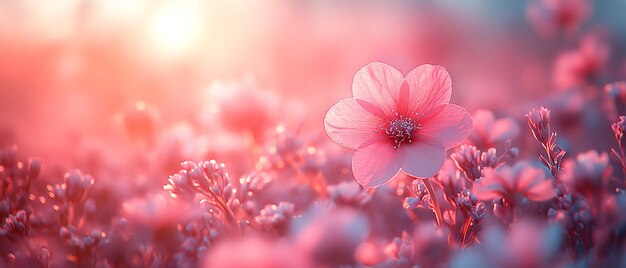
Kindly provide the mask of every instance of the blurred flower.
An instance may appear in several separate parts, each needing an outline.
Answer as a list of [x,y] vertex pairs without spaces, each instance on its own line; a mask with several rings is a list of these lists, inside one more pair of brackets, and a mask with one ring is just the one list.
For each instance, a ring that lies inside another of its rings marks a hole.
[[537,222],[526,220],[522,220],[514,223],[510,226],[510,230],[506,230],[499,226],[491,226],[482,232],[481,236],[481,245],[475,247],[476,257],[483,258],[488,261],[482,261],[477,263],[488,263],[488,267],[511,267],[515,268],[538,267],[553,267],[558,266],[559,261],[557,253],[560,249],[564,241],[563,232],[559,225],[555,224],[547,225]]
[[260,88],[252,81],[247,80],[239,83],[226,83],[219,81],[214,82],[209,89],[209,108],[216,110],[210,112],[219,113],[218,117],[224,127],[234,132],[245,134],[250,134],[257,142],[263,140],[266,131],[270,129],[277,120],[278,111],[275,107],[279,107],[279,96],[271,91]]
[[[186,159],[202,159],[207,156],[211,152],[210,156],[221,156],[233,150],[233,147],[243,147],[241,139],[237,140],[233,139],[229,140],[225,140],[220,137],[209,137],[201,134],[198,130],[188,123],[184,122],[178,122],[164,129],[156,143],[155,154],[156,165],[163,170],[169,173],[178,170],[181,160]],[[217,147],[219,143],[220,155],[210,150],[212,146]],[[239,152],[243,151],[239,148],[235,148]]]
[[20,237],[24,237],[29,236],[31,231],[30,229],[30,225],[28,221],[28,217],[23,209],[13,214],[9,215],[6,219],[2,227],[0,227],[0,237],[6,237],[10,240],[15,240]]
[[15,214],[21,211],[25,211],[29,216],[32,210],[29,204],[29,199],[32,195],[32,185],[37,182],[40,175],[41,167],[41,161],[37,159],[30,159],[27,164],[18,160],[17,151],[17,145],[6,149],[0,149],[0,224],[11,214]]
[[260,225],[262,229],[271,231],[275,231],[281,234],[285,234],[293,216],[295,206],[291,203],[285,202],[281,202],[277,205],[268,205],[260,211],[259,215],[255,217],[255,222]]
[[151,227],[157,230],[164,227],[172,226],[185,220],[191,216],[195,211],[186,203],[178,201],[174,199],[168,198],[160,194],[157,194],[153,196],[141,198],[134,198],[122,204],[121,209],[121,215],[125,218],[144,227]]
[[365,190],[359,186],[356,182],[352,181],[346,181],[340,183],[336,185],[331,185],[327,187],[327,190],[330,198],[337,204],[351,205],[360,206],[365,204],[371,199],[371,195]]
[[451,200],[455,198],[457,194],[466,188],[466,182],[468,181],[463,178],[460,172],[455,166],[454,160],[448,159],[447,158],[441,170],[438,174],[436,178],[437,182],[441,185],[444,191],[446,199]]
[[482,152],[474,146],[463,144],[455,152],[451,154],[451,158],[459,170],[463,171],[466,177],[473,182],[482,176],[482,170],[487,167],[496,167],[499,163],[495,148],[491,148],[486,152]]
[[450,78],[444,67],[429,65],[421,65],[414,69],[405,78],[398,70],[388,65],[376,62],[367,65],[356,73],[353,83],[353,98],[343,99],[330,108],[325,118],[326,132],[332,140],[345,147],[356,150],[353,160],[353,172],[357,181],[364,187],[378,187],[392,180],[398,172],[402,171],[415,177],[427,178],[435,175],[441,167],[445,159],[445,150],[454,147],[464,140],[471,130],[472,124],[471,118],[462,107],[449,103],[452,91]]
[[567,89],[592,84],[597,79],[599,74],[604,68],[610,54],[610,46],[597,37],[591,36],[586,36],[582,40],[578,49],[562,52],[555,61],[553,75],[555,86],[560,89]]
[[430,204],[431,198],[427,190],[426,186],[422,180],[415,179],[412,180],[410,185],[407,185],[407,189],[410,194],[409,196],[405,198],[403,204],[403,208],[408,209],[414,209],[419,207],[423,207],[428,208]]
[[609,161],[608,154],[604,152],[600,153],[594,150],[590,150],[586,152],[578,154],[575,160],[571,159],[566,160],[563,165],[562,180],[570,186],[572,190],[586,195],[587,196],[601,192],[606,185],[612,170]]
[[504,198],[514,206],[520,204],[523,198],[533,201],[545,201],[551,199],[555,196],[552,181],[546,178],[545,172],[540,168],[533,167],[525,162],[518,162],[512,167],[505,165],[499,167],[495,169],[490,168],[484,169],[484,179],[480,182],[475,184],[473,190],[474,194],[480,199],[486,201],[495,199]]
[[[93,251],[107,234],[94,230],[87,234],[81,234],[80,230],[76,226],[72,225],[68,225],[60,227],[59,233],[60,237],[64,239],[69,246],[74,248],[76,252],[87,253],[87,252],[92,253]],[[74,256],[77,258],[77,261],[81,261],[78,256]]]
[[125,128],[128,133],[133,139],[150,144],[156,139],[157,132],[158,114],[154,108],[146,105],[143,101],[139,101],[131,108],[124,112],[122,120]]
[[413,246],[413,242],[411,236],[408,232],[403,232],[401,237],[396,237],[388,244],[384,248],[384,252],[387,258],[382,264],[375,266],[380,268],[393,267],[411,267],[414,262]]
[[88,190],[94,183],[94,179],[89,175],[85,175],[79,170],[71,170],[64,175],[64,183],[60,185],[55,185],[52,191],[56,198],[64,199],[70,202],[74,203],[78,203],[83,202],[85,198]]
[[417,226],[412,234],[408,232],[403,232],[401,237],[396,237],[383,249],[387,259],[375,267],[384,268],[407,267],[405,268],[416,267],[440,267],[446,260],[450,251],[450,247],[447,240],[447,230],[439,228],[431,224],[423,223]]
[[539,34],[550,35],[557,34],[558,31],[571,32],[578,30],[581,24],[585,22],[591,16],[591,1],[587,0],[534,0],[529,2],[526,12],[527,17],[530,21],[531,24]]
[[[582,196],[577,194],[570,194],[568,193],[558,197],[558,203],[559,205],[557,209],[551,208],[548,212],[548,216],[551,221],[558,223],[564,228],[573,232],[571,233],[579,233],[585,229],[587,229],[591,226],[592,218],[591,206],[590,205],[589,200]],[[579,245],[571,245],[573,247]]]
[[308,260],[297,251],[292,250],[289,245],[281,241],[271,241],[253,236],[225,241],[214,246],[209,252],[204,259],[203,267],[209,268],[214,267],[243,268],[253,267],[264,268],[284,268],[301,267],[303,268],[312,267]]
[[340,208],[326,207],[319,206],[313,208],[298,219],[294,221],[292,231],[296,241],[297,249],[309,255],[318,265],[334,267],[341,265],[353,264],[355,260],[355,252],[357,247],[364,242],[369,233],[369,223],[364,215],[355,210],[344,207]]
[[494,115],[491,111],[482,109],[475,112],[472,118],[474,127],[470,135],[470,139],[475,146],[485,149],[493,147],[509,139],[513,139],[517,137],[519,133],[519,128],[515,121],[512,118],[508,117],[497,120],[496,121]]
[[266,154],[262,157],[257,165],[261,168],[278,170],[286,168],[294,168],[300,165],[303,161],[304,156],[302,151],[304,142],[301,137],[300,137],[294,133],[287,131],[282,127],[278,129],[273,137],[267,139],[265,143],[267,146]]
[[448,233],[446,228],[438,228],[432,224],[424,223],[417,226],[412,236],[413,252],[413,257],[417,264],[423,267],[439,267],[447,258],[451,248],[448,242]]
[[356,251],[355,256],[358,262],[368,267],[374,266],[379,263],[383,262],[386,258],[384,250],[384,244],[380,241],[366,241],[359,246]]

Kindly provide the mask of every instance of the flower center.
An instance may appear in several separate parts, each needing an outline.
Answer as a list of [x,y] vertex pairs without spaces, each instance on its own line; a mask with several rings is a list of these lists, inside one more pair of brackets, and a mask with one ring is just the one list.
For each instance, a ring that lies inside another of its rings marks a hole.
[[381,126],[381,130],[394,142],[394,148],[398,149],[400,145],[404,143],[411,143],[412,141],[414,131],[422,129],[421,124],[416,124],[412,118],[397,115],[395,119],[388,121]]

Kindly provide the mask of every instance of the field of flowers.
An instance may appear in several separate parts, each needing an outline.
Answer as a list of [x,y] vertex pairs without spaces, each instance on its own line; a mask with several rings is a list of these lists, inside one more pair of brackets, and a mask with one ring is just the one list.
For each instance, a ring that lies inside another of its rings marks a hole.
[[215,267],[219,268],[396,267],[626,267],[626,1],[556,0],[503,1],[315,0],[285,1],[106,1],[64,0],[49,2],[0,0],[0,267]]

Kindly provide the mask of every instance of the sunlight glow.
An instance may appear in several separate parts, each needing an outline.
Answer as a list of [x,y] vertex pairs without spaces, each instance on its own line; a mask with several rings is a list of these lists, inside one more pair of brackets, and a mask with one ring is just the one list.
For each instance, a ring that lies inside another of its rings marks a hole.
[[158,8],[153,15],[150,26],[150,39],[161,52],[179,55],[191,49],[199,39],[200,31],[200,17],[197,13],[197,9],[193,6],[189,4],[177,3],[168,3]]

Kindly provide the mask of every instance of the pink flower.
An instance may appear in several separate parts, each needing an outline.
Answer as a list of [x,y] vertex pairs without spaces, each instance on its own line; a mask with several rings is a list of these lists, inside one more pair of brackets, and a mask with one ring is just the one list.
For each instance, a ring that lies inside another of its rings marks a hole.
[[383,63],[375,62],[365,66],[355,74],[353,85],[353,98],[343,99],[330,108],[325,119],[325,129],[331,139],[342,146],[356,150],[352,162],[353,172],[357,181],[364,187],[378,187],[390,181],[401,171],[415,177],[430,177],[435,175],[444,163],[446,151],[462,142],[469,134],[472,128],[472,119],[463,107],[449,103],[452,91],[450,76],[443,67],[424,64],[417,67],[405,77],[396,69]]
[[587,85],[594,81],[601,73],[605,67],[609,58],[611,50],[610,46],[600,38],[590,34],[582,39],[578,49],[562,52],[555,61],[553,69],[553,78],[555,86],[560,89],[568,89]]
[[276,123],[279,112],[277,108],[281,102],[280,96],[273,91],[261,88],[253,81],[249,80],[245,80],[239,83],[232,83],[217,81],[212,84],[206,94],[209,114],[215,114],[225,128],[235,133],[250,134],[257,141],[263,140],[269,129]]
[[563,181],[575,191],[590,196],[601,191],[606,184],[611,174],[612,170],[609,159],[609,155],[605,152],[599,153],[594,150],[590,150],[583,153],[579,153],[576,157],[576,159],[569,159],[565,161],[563,165],[562,176]]
[[484,171],[484,180],[474,185],[473,192],[479,199],[487,201],[495,199],[504,198],[514,205],[519,204],[523,198],[534,201],[547,201],[555,196],[553,185],[551,180],[547,179],[544,171],[540,168],[534,167],[524,162],[519,162],[512,167],[504,165],[495,169],[487,168]]
[[513,139],[517,137],[519,133],[519,127],[512,118],[508,117],[496,120],[493,113],[491,111],[482,109],[475,112],[473,118],[474,128],[470,135],[471,141],[477,146],[481,148],[488,148],[495,147],[498,143],[502,143],[509,139]]

